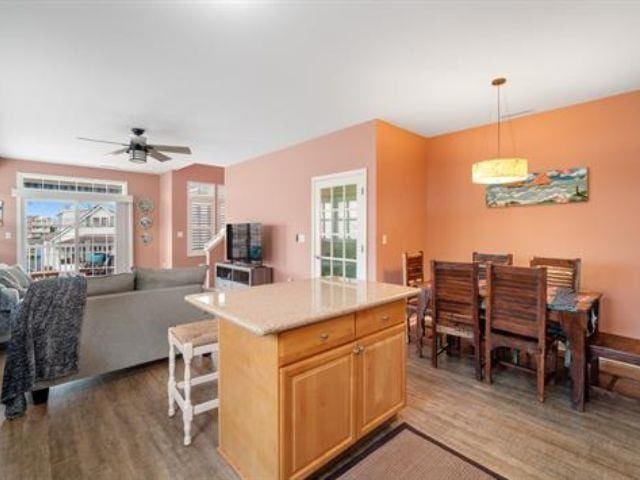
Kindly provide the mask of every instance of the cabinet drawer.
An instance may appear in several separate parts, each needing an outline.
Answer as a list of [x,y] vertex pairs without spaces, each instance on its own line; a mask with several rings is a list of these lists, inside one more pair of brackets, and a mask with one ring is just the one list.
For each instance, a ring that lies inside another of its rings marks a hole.
[[354,315],[350,314],[281,333],[278,339],[278,346],[279,366],[285,365],[352,341],[355,337],[355,326]]
[[405,301],[399,301],[372,308],[364,311],[356,312],[356,337],[359,338],[366,335],[385,329],[389,327],[403,322],[405,317]]

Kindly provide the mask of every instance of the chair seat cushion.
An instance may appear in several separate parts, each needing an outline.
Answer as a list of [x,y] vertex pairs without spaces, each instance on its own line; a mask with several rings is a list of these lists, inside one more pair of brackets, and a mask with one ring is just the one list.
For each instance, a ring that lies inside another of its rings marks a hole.
[[194,347],[210,344],[218,342],[218,320],[205,320],[205,321],[183,324],[169,328],[169,331],[177,341],[182,344],[186,344],[190,343]]

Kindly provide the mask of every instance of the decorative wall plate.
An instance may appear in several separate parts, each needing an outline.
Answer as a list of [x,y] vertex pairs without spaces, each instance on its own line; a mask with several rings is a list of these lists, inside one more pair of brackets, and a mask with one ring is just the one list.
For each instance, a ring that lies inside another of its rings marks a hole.
[[147,246],[151,244],[153,240],[153,236],[149,233],[145,232],[140,237],[143,244],[143,245]]
[[137,201],[137,206],[140,212],[144,214],[148,214],[154,210],[154,204],[152,200],[146,197],[142,197]]
[[151,217],[147,216],[143,216],[139,221],[139,225],[143,228],[141,229],[147,230],[151,228],[153,224],[153,220]]

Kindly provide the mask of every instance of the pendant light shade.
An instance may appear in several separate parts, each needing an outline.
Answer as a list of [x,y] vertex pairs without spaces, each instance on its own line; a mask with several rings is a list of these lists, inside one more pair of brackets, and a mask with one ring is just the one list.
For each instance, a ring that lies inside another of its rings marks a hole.
[[525,180],[528,175],[528,161],[523,158],[496,158],[475,163],[472,167],[472,182],[478,184],[501,184],[517,182]]
[[528,162],[526,159],[517,157],[501,157],[501,122],[500,99],[500,87],[506,83],[506,78],[497,78],[492,81],[492,85],[497,87],[497,103],[498,111],[497,134],[497,157],[475,163],[472,167],[472,182],[478,184],[483,184],[487,185],[512,183],[526,180],[528,173]]

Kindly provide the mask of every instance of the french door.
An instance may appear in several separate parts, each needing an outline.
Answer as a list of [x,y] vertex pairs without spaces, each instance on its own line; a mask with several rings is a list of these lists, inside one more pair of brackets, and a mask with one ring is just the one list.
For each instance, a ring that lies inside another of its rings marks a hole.
[[312,272],[314,277],[336,277],[358,279],[366,279],[366,170],[359,170],[312,178],[312,236]]

